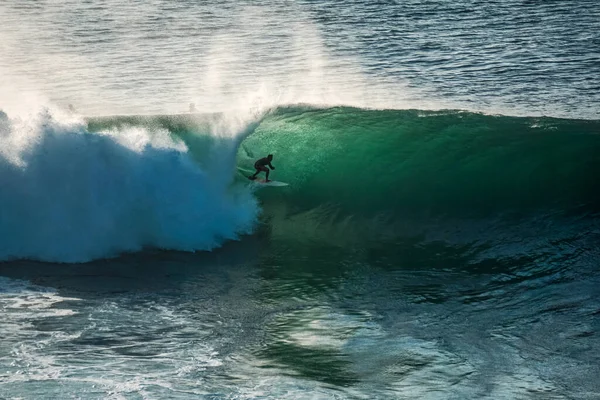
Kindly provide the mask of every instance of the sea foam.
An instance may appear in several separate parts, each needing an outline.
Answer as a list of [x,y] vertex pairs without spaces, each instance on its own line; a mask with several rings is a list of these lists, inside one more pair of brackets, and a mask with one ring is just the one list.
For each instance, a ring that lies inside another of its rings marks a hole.
[[215,151],[223,152],[214,167],[202,168],[192,160],[185,144],[160,128],[122,127],[95,133],[89,132],[83,120],[58,110],[43,106],[32,112],[11,114],[0,111],[0,184],[0,260],[23,258],[59,262],[84,262],[150,247],[190,251],[213,249],[226,240],[251,231],[258,211],[257,203],[248,189],[231,187],[235,151],[240,139],[221,137]]

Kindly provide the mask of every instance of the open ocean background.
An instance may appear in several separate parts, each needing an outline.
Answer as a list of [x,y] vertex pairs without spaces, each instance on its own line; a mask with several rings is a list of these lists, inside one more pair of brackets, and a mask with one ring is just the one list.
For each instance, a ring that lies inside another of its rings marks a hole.
[[[600,399],[600,6],[592,0],[416,1],[329,1],[5,0],[0,3],[0,379],[0,399]],[[274,154],[272,178],[291,184],[283,188],[258,188],[240,172],[268,153]]]

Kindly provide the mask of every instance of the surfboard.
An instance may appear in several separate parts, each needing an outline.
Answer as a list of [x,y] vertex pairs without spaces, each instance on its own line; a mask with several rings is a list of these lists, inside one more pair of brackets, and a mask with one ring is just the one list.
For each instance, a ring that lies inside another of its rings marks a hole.
[[268,182],[267,182],[263,179],[256,179],[251,181],[262,186],[266,186],[279,187],[288,186],[289,184],[284,182],[271,180]]
[[[261,186],[265,186],[278,187],[289,186],[289,184],[284,182],[271,180],[272,181],[266,182],[264,178],[258,178],[254,180],[250,179],[251,182]],[[240,173],[242,175],[249,179],[249,175],[250,177],[254,171],[252,170],[247,169],[239,167],[237,167],[237,169]]]

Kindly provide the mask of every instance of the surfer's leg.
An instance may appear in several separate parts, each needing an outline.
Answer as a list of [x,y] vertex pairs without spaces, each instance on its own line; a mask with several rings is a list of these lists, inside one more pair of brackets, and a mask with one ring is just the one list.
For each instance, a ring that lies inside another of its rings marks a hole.
[[267,181],[268,179],[268,175],[269,171],[266,167],[262,166],[255,166],[256,171],[257,170],[253,176],[249,178],[252,180],[256,179],[257,175],[261,172],[266,172],[267,176]]
[[247,178],[250,180],[255,180],[257,175],[260,172],[257,168],[257,171],[252,175]]
[[256,172],[252,175],[253,180],[255,177],[256,179],[256,177],[260,172],[264,170],[263,168],[265,167],[257,166],[255,165]]
[[265,167],[266,175],[266,180],[268,183],[269,179],[269,175],[270,171],[269,169]]

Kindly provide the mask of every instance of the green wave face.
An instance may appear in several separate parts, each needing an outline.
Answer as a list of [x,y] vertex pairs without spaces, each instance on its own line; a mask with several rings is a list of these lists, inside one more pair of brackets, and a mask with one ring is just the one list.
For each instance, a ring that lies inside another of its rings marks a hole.
[[495,116],[453,111],[438,112],[414,110],[370,110],[340,107],[323,109],[307,107],[290,107],[276,109],[235,137],[223,138],[211,134],[211,129],[223,116],[213,115],[139,116],[94,118],[87,121],[91,132],[123,126],[139,126],[152,129],[166,129],[176,138],[185,142],[193,158],[209,173],[211,168],[233,170],[228,153],[237,147],[237,166],[252,171],[254,160],[274,153],[272,179],[290,183],[287,188],[258,191],[266,209],[280,207],[299,212],[325,207],[342,214],[370,218],[377,215],[400,217],[442,216],[455,217],[479,217],[508,212],[525,213],[538,210],[565,210],[584,207],[585,212],[598,212],[600,207],[600,190],[596,180],[600,173],[600,121]]
[[264,119],[253,134],[244,141],[238,153],[238,163],[245,168],[252,168],[252,161],[269,153],[274,153],[272,178],[290,183],[290,188],[284,191],[264,193],[266,202],[282,202],[301,210],[329,204],[344,212],[367,217],[384,213],[397,216],[416,215],[484,216],[495,212],[522,211],[586,206],[598,210],[600,199],[597,178],[600,174],[600,121],[591,121],[493,116],[461,112],[437,112],[385,110],[381,111],[346,108],[317,109],[305,108],[283,108]]

